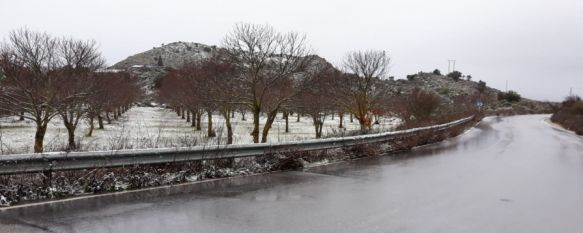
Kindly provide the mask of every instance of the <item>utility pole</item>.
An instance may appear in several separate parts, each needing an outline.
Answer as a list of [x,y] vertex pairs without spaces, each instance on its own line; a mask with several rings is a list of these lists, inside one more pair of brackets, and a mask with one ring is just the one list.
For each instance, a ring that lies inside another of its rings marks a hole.
[[569,97],[572,97],[573,96],[572,91],[573,93],[573,88],[572,87],[570,88]]
[[454,71],[455,71],[455,66],[456,60],[448,60],[448,73],[450,73]]

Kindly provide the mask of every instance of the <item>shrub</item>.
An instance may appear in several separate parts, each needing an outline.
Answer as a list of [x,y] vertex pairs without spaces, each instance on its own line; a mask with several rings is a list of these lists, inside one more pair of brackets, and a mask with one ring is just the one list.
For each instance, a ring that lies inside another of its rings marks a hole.
[[435,69],[433,72],[434,75],[441,75],[441,73],[439,69]]
[[484,93],[484,90],[485,92],[487,85],[486,87],[486,82],[485,82],[481,80],[478,83],[477,89],[479,93]]
[[576,96],[568,96],[562,103],[559,109],[552,115],[551,119],[553,122],[561,124],[565,129],[571,130],[580,135],[583,135],[583,102],[580,97]]
[[415,74],[410,74],[412,75],[408,75],[406,76],[407,80],[412,81],[416,78],[417,75]]
[[438,109],[440,102],[440,97],[433,93],[419,88],[414,88],[407,101],[407,109],[409,113],[413,116],[416,121],[422,121],[426,119]]
[[561,106],[561,110],[563,110],[569,113],[579,115],[583,115],[583,102],[579,96],[569,96],[562,102]]
[[451,78],[455,81],[460,81],[458,80],[462,77],[462,73],[458,71],[454,71],[450,73],[446,76]]
[[452,91],[448,88],[440,88],[439,90],[438,88],[438,93],[442,95],[449,95],[451,92]]
[[507,92],[499,92],[498,95],[498,100],[504,100],[508,102],[517,102],[521,100],[521,97],[517,92],[513,91],[509,91]]
[[164,66],[163,60],[161,56],[160,54],[156,60],[157,60],[157,65],[161,67],[162,66]]
[[569,96],[565,98],[566,99],[562,102],[562,106],[567,107],[569,107],[577,103],[577,102],[581,102],[581,98],[579,96],[573,95],[574,96]]
[[572,108],[572,113],[578,115],[583,115],[583,102],[580,101],[580,102],[575,103]]
[[472,76],[471,75],[467,75],[466,77],[467,81],[471,81],[472,80]]

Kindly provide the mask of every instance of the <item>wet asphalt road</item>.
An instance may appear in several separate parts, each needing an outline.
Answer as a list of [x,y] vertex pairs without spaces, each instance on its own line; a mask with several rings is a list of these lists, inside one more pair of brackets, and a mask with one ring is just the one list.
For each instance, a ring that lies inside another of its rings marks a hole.
[[461,136],[441,143],[416,149],[398,157],[378,157],[314,168],[304,171],[294,171],[222,180],[133,193],[119,194],[10,210],[0,211],[0,232],[266,232],[499,232],[583,232],[583,138],[551,127],[542,120],[549,116],[538,115],[503,118],[488,118],[476,128]]

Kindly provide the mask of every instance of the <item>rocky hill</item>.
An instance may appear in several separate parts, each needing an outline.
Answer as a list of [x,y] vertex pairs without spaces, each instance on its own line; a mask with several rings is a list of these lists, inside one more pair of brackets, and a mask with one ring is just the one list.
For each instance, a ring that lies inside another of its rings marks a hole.
[[[393,93],[405,93],[409,92],[416,87],[431,91],[441,96],[444,102],[452,102],[457,98],[471,98],[479,93],[479,81],[475,80],[460,79],[457,81],[452,78],[446,76],[420,72],[414,76],[411,80],[399,80],[389,81]],[[481,95],[485,97],[485,109],[488,114],[521,114],[544,113],[552,113],[557,104],[553,103],[537,101],[526,98],[522,98],[518,101],[509,101],[499,98],[499,94],[503,92],[494,88],[485,86]]]
[[198,43],[188,42],[172,42],[174,43],[167,44],[160,47],[155,47],[150,50],[133,55],[115,64],[110,68],[115,69],[124,69],[148,67],[156,67],[177,68],[186,62],[198,60],[209,57],[212,52],[217,50],[217,46],[210,46]]
[[212,46],[191,42],[180,42],[180,41],[163,45],[159,47],[155,47],[147,51],[133,55],[111,66],[110,69],[115,70],[123,70],[127,71],[131,74],[140,78],[142,87],[145,93],[145,101],[149,102],[156,99],[157,87],[161,78],[165,76],[170,69],[177,68],[189,61],[197,61],[208,57],[219,48]]

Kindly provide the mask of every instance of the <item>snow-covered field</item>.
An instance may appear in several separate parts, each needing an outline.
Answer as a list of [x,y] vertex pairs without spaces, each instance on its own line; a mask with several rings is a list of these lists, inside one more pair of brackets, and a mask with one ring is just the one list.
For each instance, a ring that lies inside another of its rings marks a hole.
[[[198,131],[174,112],[168,109],[148,107],[133,107],[123,117],[111,124],[106,123],[104,131],[97,129],[97,123],[92,137],[87,137],[88,126],[86,122],[80,122],[76,132],[76,140],[81,146],[80,151],[123,149],[152,148],[223,144],[226,142],[226,129],[224,125],[224,119],[219,115],[213,115],[213,125],[217,134],[216,138],[206,138],[207,117],[203,115],[202,130]],[[28,153],[32,152],[35,130],[34,124],[31,120],[19,121],[17,117],[0,118],[0,154]],[[296,122],[296,116],[290,116],[289,120],[290,126],[290,132],[285,134],[285,121],[280,114],[273,125],[269,134],[268,142],[296,141],[316,138],[311,118],[305,116],[300,118],[300,122]],[[45,137],[45,151],[59,151],[66,148],[68,136],[60,118],[56,116],[50,124]],[[241,121],[241,114],[237,113],[232,120],[234,135],[234,144],[240,144],[251,143],[252,115],[246,113],[246,121]],[[328,135],[338,135],[350,131],[358,130],[359,126],[356,120],[351,124],[347,115],[344,119],[344,129],[339,129],[339,116],[332,119],[329,115],[325,121],[323,130],[324,138]],[[389,131],[394,129],[400,121],[395,118],[382,118],[379,125],[373,125],[375,130]],[[261,127],[265,121],[265,118],[261,118]]]

